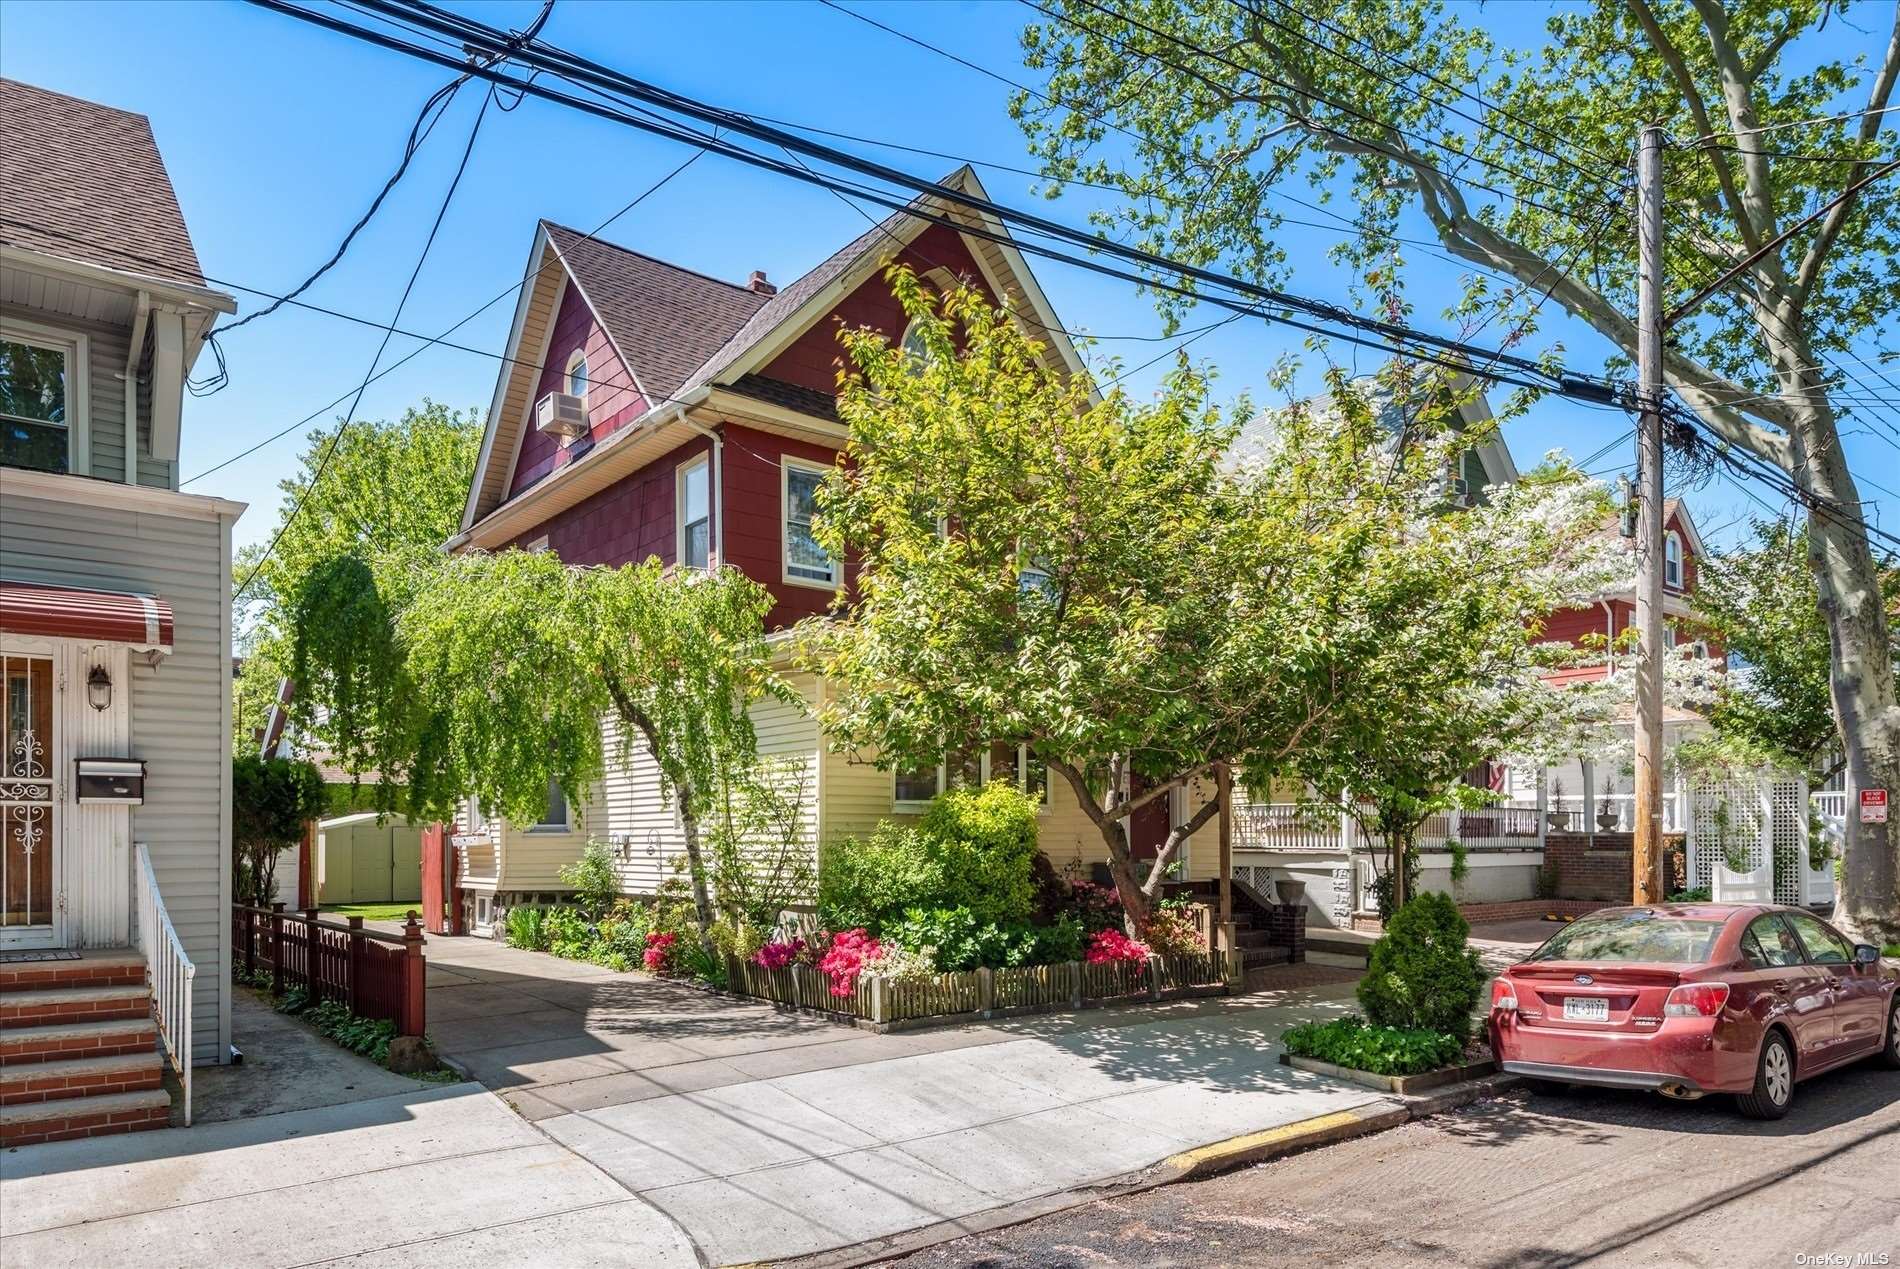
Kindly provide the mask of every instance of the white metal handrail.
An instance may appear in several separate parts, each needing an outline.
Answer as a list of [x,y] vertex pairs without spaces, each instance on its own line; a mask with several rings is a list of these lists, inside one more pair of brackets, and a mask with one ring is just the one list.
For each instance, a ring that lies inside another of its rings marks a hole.
[[167,911],[155,877],[147,845],[136,843],[137,937],[144,956],[154,1001],[158,1033],[183,1090],[183,1123],[189,1127],[192,1116],[192,1024],[195,965],[187,955]]

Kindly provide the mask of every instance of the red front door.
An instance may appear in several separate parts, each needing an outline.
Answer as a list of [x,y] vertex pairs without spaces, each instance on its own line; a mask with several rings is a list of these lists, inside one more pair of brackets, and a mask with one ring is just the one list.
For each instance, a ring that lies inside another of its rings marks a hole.
[[[1152,860],[1157,856],[1172,827],[1172,795],[1164,794],[1139,807],[1130,818],[1129,837],[1132,857],[1137,860]],[[1131,777],[1131,796],[1137,797],[1150,786],[1139,777]]]

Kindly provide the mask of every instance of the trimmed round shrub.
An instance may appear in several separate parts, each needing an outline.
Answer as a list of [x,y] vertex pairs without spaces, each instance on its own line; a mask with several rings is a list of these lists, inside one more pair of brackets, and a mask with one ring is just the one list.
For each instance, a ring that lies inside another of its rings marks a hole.
[[1007,925],[1029,921],[1037,907],[1033,865],[1037,854],[1037,804],[1012,785],[997,780],[979,789],[956,788],[933,800],[918,828],[932,842],[942,863],[944,889],[937,907],[967,907],[978,921]]
[[1448,895],[1426,892],[1410,900],[1386,923],[1385,934],[1373,945],[1366,974],[1358,985],[1357,996],[1371,1023],[1382,1026],[1435,1031],[1463,1042],[1470,1034],[1473,1013],[1485,992],[1486,978],[1478,953],[1467,946],[1469,927]]

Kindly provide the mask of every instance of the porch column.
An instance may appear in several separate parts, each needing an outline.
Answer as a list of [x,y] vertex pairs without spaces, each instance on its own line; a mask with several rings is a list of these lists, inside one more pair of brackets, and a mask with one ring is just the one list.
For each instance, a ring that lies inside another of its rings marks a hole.
[[1220,803],[1218,815],[1218,866],[1219,872],[1217,922],[1220,951],[1226,953],[1234,951],[1234,934],[1232,920],[1232,772],[1225,762],[1215,765],[1216,795]]
[[1538,845],[1540,851],[1545,849],[1547,840],[1549,799],[1548,790],[1548,768],[1540,764],[1537,770],[1536,781],[1536,818]]
[[1592,840],[1596,834],[1594,764],[1589,758],[1583,758],[1580,763],[1583,784],[1582,797],[1582,815],[1585,834]]

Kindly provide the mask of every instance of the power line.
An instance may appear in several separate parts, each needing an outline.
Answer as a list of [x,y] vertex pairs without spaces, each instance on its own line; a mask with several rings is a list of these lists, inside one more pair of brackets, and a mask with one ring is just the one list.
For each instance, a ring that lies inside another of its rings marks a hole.
[[[320,482],[330,459],[341,446],[363,396],[376,374],[380,361],[392,338],[394,323],[398,322],[417,281],[464,175],[489,107],[496,100],[495,90],[491,87],[484,97],[470,131],[458,165],[439,205],[434,219],[396,306],[391,321],[392,329],[385,331],[362,381],[333,438],[321,450],[316,468],[284,518],[267,546],[233,596],[233,606],[243,598]],[[542,22],[551,8],[551,1],[542,11]]]
[[1749,136],[1755,134],[1845,121],[1858,118],[1880,115],[1900,109],[1900,105],[1888,105],[1825,116],[1740,129],[1716,129],[1707,134],[1693,138],[1683,144],[1694,146],[1709,142],[1718,136]]
[[[851,185],[677,125],[642,118],[483,67],[474,72],[486,79],[649,132],[689,140],[731,158],[823,187],[848,189],[895,212],[1152,288],[1173,292],[1265,318],[1290,327],[1460,369],[1469,368],[1440,354],[1470,354],[1514,367],[1514,376],[1489,373],[1488,378],[1603,404],[1613,401],[1615,388],[1607,382],[1551,372],[1534,360],[1478,349],[1398,324],[1373,320],[1334,305],[1278,291],[1096,237],[1079,230],[765,126],[740,113],[713,107],[654,87],[540,43],[519,59],[566,79],[601,86],[792,149],[821,160],[1024,228],[1033,235],[1079,243],[1091,251],[1137,261],[1151,270],[1183,277],[1181,283],[1116,269],[989,228],[935,214],[876,189]],[[441,62],[444,55],[280,0],[252,0],[262,6],[425,60]],[[421,5],[425,22],[467,37],[477,49],[499,47],[501,38],[480,25]],[[1264,310],[1270,305],[1304,313],[1377,337],[1355,336]],[[1248,303],[1193,289],[1190,281],[1242,292]],[[396,13],[407,11],[381,0],[367,0],[375,8]],[[1422,352],[1412,344],[1442,352]]]

